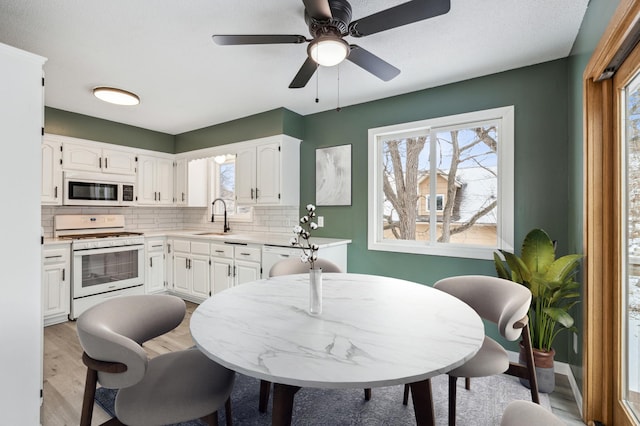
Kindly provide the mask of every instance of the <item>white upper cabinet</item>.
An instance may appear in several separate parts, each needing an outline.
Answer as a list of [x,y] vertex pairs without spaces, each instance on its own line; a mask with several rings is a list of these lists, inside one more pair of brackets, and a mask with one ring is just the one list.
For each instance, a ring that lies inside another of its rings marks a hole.
[[62,145],[59,141],[48,140],[44,137],[41,147],[42,169],[41,204],[52,205],[61,205],[63,192],[62,182],[62,150],[61,152]]
[[186,206],[188,203],[188,187],[187,189],[188,181],[188,159],[181,159],[176,161],[175,176],[175,204],[179,206]]
[[237,151],[236,164],[236,200],[238,204],[251,205],[287,205],[294,206],[299,204],[299,182],[300,178],[299,155],[300,141],[284,135],[268,138],[261,143]]
[[105,149],[81,143],[64,142],[63,147],[63,166],[64,170],[68,170],[98,172],[116,174],[136,175],[136,168],[135,153],[123,150]]
[[237,151],[236,160],[236,176],[235,180],[236,186],[236,201],[240,204],[255,204],[256,202],[255,192],[256,188],[256,151],[255,147]]
[[136,175],[136,156],[130,152],[108,149],[103,149],[102,153],[103,157],[103,166],[102,171],[105,173]]
[[139,205],[173,205],[174,164],[172,159],[143,155],[138,156],[138,197],[137,201]]

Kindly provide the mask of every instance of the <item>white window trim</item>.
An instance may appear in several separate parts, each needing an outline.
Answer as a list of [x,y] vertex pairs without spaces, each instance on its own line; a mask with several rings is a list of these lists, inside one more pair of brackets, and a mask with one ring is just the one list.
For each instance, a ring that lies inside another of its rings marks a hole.
[[[514,131],[514,105],[498,108],[412,122],[370,129],[368,133],[369,146],[368,151],[368,191],[369,195],[368,208],[368,249],[372,250],[468,258],[492,260],[494,251],[498,249],[513,251],[514,235],[514,149],[515,142]],[[382,160],[381,149],[376,141],[382,136],[403,132],[415,132],[421,129],[454,126],[489,120],[501,120],[498,156],[498,185],[497,228],[498,240],[495,247],[486,247],[428,241],[384,240],[382,223],[379,219],[383,207],[382,180]]]

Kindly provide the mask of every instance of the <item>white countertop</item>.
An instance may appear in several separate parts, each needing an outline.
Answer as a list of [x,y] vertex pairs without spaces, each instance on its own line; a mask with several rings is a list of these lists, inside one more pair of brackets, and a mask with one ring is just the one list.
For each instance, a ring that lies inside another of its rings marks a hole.
[[[225,242],[225,241],[249,244],[274,245],[286,247],[292,247],[289,240],[294,236],[293,232],[289,234],[275,233],[246,233],[242,232],[234,233],[233,232],[221,235],[218,233],[200,229],[198,230],[137,230],[135,231],[143,233],[144,237],[163,237],[184,238],[206,240],[213,242]],[[352,242],[350,239],[330,238],[312,238],[311,241],[317,244],[321,247],[329,247],[339,245],[348,244]],[[53,238],[44,238],[44,245],[55,244],[70,244],[71,240],[67,239]]]
[[[207,240],[213,242],[226,242],[224,241],[241,243],[267,245],[274,245],[286,247],[291,247],[290,240],[295,234],[292,232],[287,234],[277,233],[267,233],[255,232],[257,233],[242,232],[222,234],[215,232],[200,229],[198,230],[163,230],[142,231],[145,237],[163,236],[177,238],[183,238]],[[348,244],[352,242],[350,239],[330,238],[316,238],[312,237],[311,241],[317,244],[321,247],[330,247],[336,245]]]
[[308,274],[277,277],[243,284],[221,292],[208,299],[194,311],[190,324],[191,333],[198,347],[212,359],[235,371],[272,382],[295,386],[329,388],[363,388],[395,385],[420,381],[448,371],[462,364],[477,352],[484,338],[483,323],[477,314],[467,305],[452,296],[428,286],[392,278],[357,274],[323,274],[323,309],[321,315],[313,316],[308,313]]

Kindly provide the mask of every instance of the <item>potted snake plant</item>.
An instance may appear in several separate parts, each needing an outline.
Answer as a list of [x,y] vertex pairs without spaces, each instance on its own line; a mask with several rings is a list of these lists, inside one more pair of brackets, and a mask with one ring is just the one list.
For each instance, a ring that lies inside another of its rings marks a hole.
[[[580,296],[579,283],[575,280],[582,254],[569,254],[556,259],[555,244],[543,229],[533,229],[528,233],[523,242],[520,256],[500,249],[500,254],[494,251],[494,262],[498,276],[521,284],[527,287],[532,292],[532,300],[529,312],[529,325],[539,388],[540,392],[552,392],[555,386],[554,370],[553,366],[555,351],[552,345],[558,334],[564,330],[575,331],[574,320],[569,311],[577,303]],[[521,363],[525,359],[521,350]],[[522,383],[528,386],[528,380]]]

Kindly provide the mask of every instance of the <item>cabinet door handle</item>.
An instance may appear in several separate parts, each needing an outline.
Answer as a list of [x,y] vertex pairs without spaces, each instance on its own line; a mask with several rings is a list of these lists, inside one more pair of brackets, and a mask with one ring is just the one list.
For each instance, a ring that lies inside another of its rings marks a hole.
[[56,185],[54,188],[54,198],[56,198],[57,200],[58,196],[58,188]]
[[161,201],[161,194],[162,193],[158,192],[158,201]]
[[65,281],[66,279],[66,268],[63,268],[62,271],[62,281]]
[[185,194],[186,193],[182,192],[182,200],[184,203],[185,199]]
[[236,274],[236,267],[234,264],[233,269],[233,275],[235,278]]
[[189,259],[185,259],[185,268],[188,269],[189,269]]
[[232,276],[231,275],[231,265],[228,265],[228,277]]
[[171,244],[168,244],[168,254],[171,254]]
[[103,158],[99,157],[99,167],[101,170],[102,166],[102,159]]
[[254,198],[254,188],[251,188],[251,200],[255,199]]
[[104,160],[105,164],[105,169],[108,168],[108,158],[105,158],[105,162]]
[[153,267],[152,259],[154,259],[150,257],[149,259],[150,261],[150,267]]
[[257,187],[255,190],[256,197],[255,195],[256,200],[258,200],[259,196],[259,191]]

